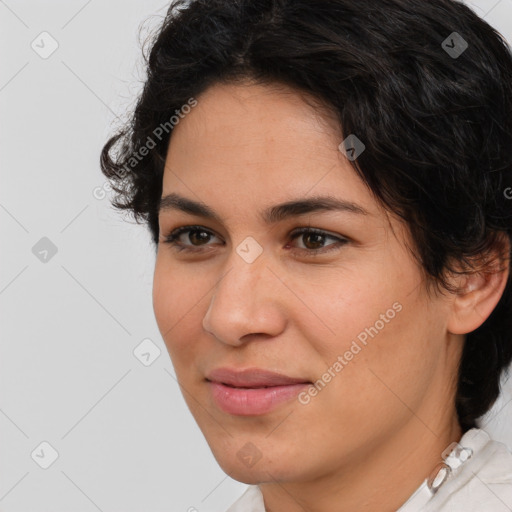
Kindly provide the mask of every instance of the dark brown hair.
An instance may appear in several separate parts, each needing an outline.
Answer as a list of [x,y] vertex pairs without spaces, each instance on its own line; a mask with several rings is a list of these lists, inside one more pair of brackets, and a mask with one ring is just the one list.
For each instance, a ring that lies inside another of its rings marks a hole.
[[[480,269],[477,261],[495,248],[504,249],[512,233],[512,52],[501,35],[464,4],[450,0],[178,0],[172,5],[153,42],[147,60],[147,79],[129,124],[105,144],[101,156],[101,167],[117,194],[114,207],[131,211],[137,221],[145,220],[158,247],[158,210],[165,159],[172,132],[172,116],[177,122],[182,108],[213,84],[249,78],[264,84],[279,83],[303,90],[331,107],[345,136],[355,134],[367,148],[351,165],[385,207],[406,220],[415,244],[415,254],[431,283],[447,288],[446,272],[456,270],[456,262],[473,271]],[[459,370],[456,409],[464,431],[476,425],[476,419],[489,410],[499,393],[500,375],[512,360],[512,291],[510,278],[502,298],[492,314],[478,329],[468,334]],[[150,151],[142,159],[140,151],[151,145]],[[511,253],[507,250],[504,259],[508,267]]]

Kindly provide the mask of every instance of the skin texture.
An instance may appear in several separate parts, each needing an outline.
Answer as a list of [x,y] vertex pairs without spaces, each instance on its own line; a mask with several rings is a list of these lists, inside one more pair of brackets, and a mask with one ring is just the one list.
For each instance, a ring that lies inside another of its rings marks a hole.
[[[214,85],[198,98],[198,104],[173,130],[163,180],[163,196],[173,192],[208,205],[222,218],[219,222],[175,210],[162,211],[159,220],[161,238],[154,273],[153,303],[156,319],[170,356],[185,399],[221,468],[230,476],[245,483],[260,484],[267,511],[324,511],[331,510],[392,512],[401,506],[435,467],[446,447],[462,437],[454,406],[457,367],[465,335],[485,321],[503,293],[508,270],[492,276],[453,277],[469,291],[457,295],[428,292],[420,268],[407,246],[413,247],[405,225],[380,207],[338,148],[343,137],[336,122],[297,91],[284,87],[242,83]],[[306,405],[293,398],[265,416],[234,416],[221,411],[212,399],[205,376],[215,367],[262,368],[315,382],[344,354],[361,332],[375,324],[397,302],[402,308]],[[293,217],[269,226],[257,214],[268,206],[316,195],[329,195],[362,205],[369,215],[323,211]],[[186,233],[178,237],[183,245],[201,252],[178,251],[163,239],[175,228],[198,224],[213,235]],[[253,263],[247,263],[235,250],[250,235],[264,250]],[[253,444],[262,457],[250,468],[236,454],[247,443]],[[289,233],[302,226],[327,231],[325,239],[302,235],[293,239]],[[328,253],[313,255],[313,248],[336,248]],[[331,235],[349,240],[339,247]]]

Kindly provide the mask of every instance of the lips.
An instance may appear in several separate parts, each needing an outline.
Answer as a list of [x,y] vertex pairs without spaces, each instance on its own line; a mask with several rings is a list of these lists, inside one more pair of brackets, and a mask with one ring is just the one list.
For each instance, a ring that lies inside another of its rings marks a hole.
[[209,373],[206,377],[208,381],[220,383],[230,387],[250,389],[283,386],[289,386],[297,384],[312,383],[306,379],[302,378],[296,378],[258,368],[253,368],[242,370],[238,370],[227,368],[218,368]]
[[279,407],[291,402],[306,387],[312,383],[306,379],[293,377],[257,368],[238,370],[227,368],[219,368],[209,373],[206,380],[213,402],[224,412],[232,415],[245,416],[265,415]]

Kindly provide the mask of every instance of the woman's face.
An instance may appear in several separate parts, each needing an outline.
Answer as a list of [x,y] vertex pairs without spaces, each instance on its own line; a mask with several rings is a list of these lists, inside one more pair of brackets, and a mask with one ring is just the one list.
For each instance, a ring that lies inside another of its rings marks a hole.
[[[199,103],[174,128],[163,179],[163,196],[174,194],[206,206],[215,216],[181,209],[176,201],[167,201],[159,216],[160,238],[154,276],[153,302],[156,319],[187,403],[221,467],[235,479],[248,483],[313,479],[383,453],[384,447],[394,445],[388,460],[397,461],[404,457],[398,440],[430,438],[454,414],[452,402],[459,344],[449,343],[446,325],[450,306],[445,296],[428,295],[419,267],[406,246],[412,246],[403,224],[385,213],[352,168],[339,146],[343,139],[334,121],[310,106],[293,90],[250,84],[213,86],[197,99]],[[212,371],[221,368],[267,370],[311,383],[266,390],[233,390],[206,380]],[[301,207],[267,211],[290,201],[309,201],[324,196],[353,205],[339,209]],[[174,246],[164,240],[174,229],[194,225],[196,229],[177,235]],[[296,234],[301,227],[322,232]],[[270,405],[273,393],[282,397]]]

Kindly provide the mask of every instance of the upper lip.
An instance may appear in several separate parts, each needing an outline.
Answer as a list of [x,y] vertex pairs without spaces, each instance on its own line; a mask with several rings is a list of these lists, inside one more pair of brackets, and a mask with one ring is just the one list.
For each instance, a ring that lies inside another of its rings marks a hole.
[[236,387],[269,387],[273,386],[290,385],[300,383],[311,383],[307,379],[301,378],[296,378],[266,370],[258,368],[252,368],[241,370],[226,368],[218,368],[210,372],[207,376],[207,380],[221,383]]

